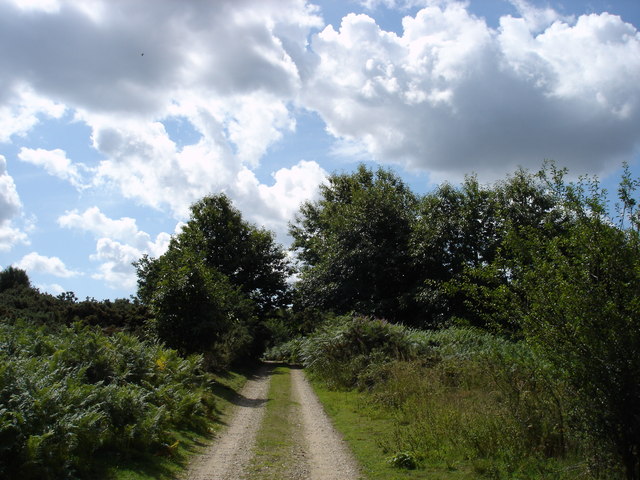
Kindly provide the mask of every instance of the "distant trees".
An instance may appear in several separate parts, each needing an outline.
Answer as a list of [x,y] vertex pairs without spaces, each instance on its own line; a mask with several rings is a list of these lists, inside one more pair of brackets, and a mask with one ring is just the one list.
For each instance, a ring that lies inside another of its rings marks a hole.
[[296,285],[297,305],[331,310],[338,314],[353,312],[380,317],[417,326],[430,327],[441,325],[454,317],[464,318],[467,323],[483,326],[497,318],[491,306],[485,305],[486,295],[506,282],[506,267],[498,267],[494,260],[513,256],[504,245],[513,232],[547,229],[552,236],[562,225],[556,199],[539,178],[521,169],[508,179],[493,186],[482,186],[474,176],[468,176],[460,187],[445,184],[419,198],[392,172],[381,169],[374,172],[361,165],[353,174],[333,174],[320,189],[320,200],[303,204],[290,229],[294,241],[292,246],[302,264],[300,279]]
[[15,321],[19,319],[40,323],[46,323],[51,326],[70,325],[75,322],[98,326],[107,332],[124,331],[140,335],[144,329],[150,317],[148,309],[138,301],[127,299],[104,300],[100,301],[90,297],[80,301],[73,292],[65,292],[57,296],[41,292],[37,288],[33,287],[25,271],[12,267],[8,267],[0,272],[0,281],[4,286],[0,291],[0,320]]
[[156,260],[146,256],[136,263],[139,289],[138,295],[142,302],[150,306],[155,316],[154,328],[158,336],[170,346],[184,352],[203,352],[212,366],[225,366],[235,357],[247,352],[259,324],[286,304],[288,292],[287,280],[290,270],[285,251],[275,243],[272,233],[247,223],[226,195],[211,195],[203,198],[191,207],[191,217],[180,233],[172,239],[167,252]]

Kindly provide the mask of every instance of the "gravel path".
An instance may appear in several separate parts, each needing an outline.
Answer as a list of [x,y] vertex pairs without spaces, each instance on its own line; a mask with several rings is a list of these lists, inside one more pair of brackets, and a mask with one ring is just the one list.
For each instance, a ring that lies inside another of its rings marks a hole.
[[238,480],[244,476],[244,472],[252,457],[256,435],[260,427],[269,389],[271,366],[263,366],[254,378],[248,380],[241,392],[237,406],[230,417],[230,423],[204,454],[197,458],[191,466],[187,473],[186,480]]
[[[293,427],[292,434],[295,439],[294,451],[289,454],[290,464],[278,474],[285,477],[278,480],[362,480],[358,465],[341,436],[336,432],[318,400],[309,383],[300,369],[291,369],[291,400],[296,403],[291,409],[289,421]],[[254,379],[249,380],[241,392],[241,400],[230,418],[230,424],[204,453],[193,463],[184,480],[239,480],[252,476],[264,478],[262,473],[254,471],[250,472],[256,436],[260,428],[267,400],[272,367],[266,365]]]
[[302,416],[303,429],[307,443],[310,473],[308,479],[313,480],[354,480],[362,478],[360,474],[358,465],[343,439],[334,428],[301,370],[297,369],[291,370],[294,399],[300,403]]

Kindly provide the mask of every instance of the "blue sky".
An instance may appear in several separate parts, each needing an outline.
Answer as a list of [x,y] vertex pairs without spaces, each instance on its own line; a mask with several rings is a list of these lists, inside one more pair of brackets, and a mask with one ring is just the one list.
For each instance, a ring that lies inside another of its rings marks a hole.
[[282,244],[288,244],[287,225],[303,201],[315,198],[318,185],[333,171],[350,171],[361,162],[391,167],[421,194],[443,181],[457,182],[474,171],[484,183],[500,179],[520,165],[535,171],[547,157],[576,174],[594,174],[614,190],[623,160],[640,174],[640,5],[637,0],[542,1],[506,0],[365,0],[361,1],[247,0],[0,0],[0,267],[15,265],[25,269],[36,286],[53,294],[73,290],[78,297],[113,298],[135,294],[136,278],[130,263],[144,254],[161,255],[188,215],[189,204],[209,193],[226,192],[248,220],[273,230]]

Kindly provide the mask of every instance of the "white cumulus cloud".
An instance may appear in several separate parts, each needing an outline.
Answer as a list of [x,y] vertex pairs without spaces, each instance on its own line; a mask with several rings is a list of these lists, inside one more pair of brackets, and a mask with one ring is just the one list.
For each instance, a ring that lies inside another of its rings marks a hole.
[[132,263],[137,260],[142,256],[142,252],[136,248],[130,245],[123,244],[108,238],[101,238],[97,240],[96,253],[90,257],[92,259],[101,262],[98,268],[99,272],[93,275],[92,278],[104,281],[108,285],[114,288],[125,289],[133,289],[136,284],[136,275]]
[[26,233],[14,225],[13,220],[22,212],[22,204],[19,197],[14,180],[8,173],[5,156],[0,155],[0,251],[8,251],[15,245],[19,243],[28,244],[28,239]]
[[318,191],[319,185],[326,180],[327,174],[315,161],[302,161],[290,168],[282,168],[272,174],[274,182],[271,186],[260,183],[251,170],[245,169],[239,173],[236,185],[232,190],[231,195],[238,207],[245,212],[248,212],[247,218],[259,225],[263,225],[276,232],[278,240],[285,241],[287,235],[288,225],[304,201],[314,199]]
[[41,255],[35,252],[31,252],[23,257],[22,259],[15,264],[15,266],[29,272],[43,273],[63,278],[67,278],[79,275],[78,272],[68,269],[60,258],[56,257],[49,257]]
[[42,292],[47,292],[55,296],[60,295],[60,294],[65,292],[66,291],[64,287],[56,283],[51,283],[53,284],[40,284],[36,285],[36,289],[37,288]]
[[536,168],[547,157],[578,171],[603,172],[633,158],[639,149],[640,115],[640,35],[635,27],[608,13],[579,16],[574,22],[549,10],[537,10],[517,1],[524,17],[503,16],[496,31],[470,12],[462,2],[433,2],[413,16],[404,17],[402,35],[384,31],[368,15],[346,15],[338,32],[330,25],[311,40],[318,59],[317,69],[304,92],[304,103],[318,112],[327,123],[329,131],[346,144],[359,145],[378,161],[401,164],[409,168],[426,170],[439,177],[458,176],[473,170],[485,177],[498,177],[518,165]]
[[51,118],[61,118],[67,108],[62,104],[43,95],[36,93],[32,87],[15,78],[13,84],[9,80],[5,83],[0,78],[0,86],[4,91],[0,90],[0,142],[10,142],[13,135],[23,136],[32,128],[40,122],[40,115]]
[[[157,0],[152,7],[127,0],[57,1],[32,0],[28,2],[0,2],[0,68],[5,74],[0,82],[0,125],[7,124],[2,134],[7,142],[14,133],[27,133],[43,115],[59,117],[68,109],[92,130],[93,146],[104,158],[94,172],[93,187],[113,186],[125,196],[145,205],[170,210],[178,218],[184,216],[190,204],[206,194],[227,188],[245,167],[255,168],[268,148],[296,127],[290,108],[304,80],[312,70],[313,58],[308,55],[307,38],[312,29],[323,25],[317,8],[301,0],[221,0],[213,6],[208,2]],[[176,146],[160,122],[177,117],[185,119],[202,137],[196,145]],[[46,165],[54,166],[50,157]]]
[[168,247],[171,238],[170,234],[163,232],[159,233],[154,240],[147,232],[139,230],[135,219],[128,217],[123,217],[119,219],[112,219],[102,213],[98,207],[91,207],[82,212],[75,210],[67,212],[58,218],[58,223],[61,227],[90,232],[96,237],[96,253],[90,256],[91,260],[101,262],[98,267],[99,273],[92,275],[93,278],[104,280],[107,284],[114,288],[133,288],[136,283],[136,274],[132,263],[140,258],[145,254],[155,257],[162,255]]
[[18,154],[19,159],[28,163],[43,167],[49,174],[70,182],[75,188],[85,188],[81,171],[82,166],[74,163],[67,157],[66,152],[60,149],[49,150],[41,149],[33,149],[23,147]]

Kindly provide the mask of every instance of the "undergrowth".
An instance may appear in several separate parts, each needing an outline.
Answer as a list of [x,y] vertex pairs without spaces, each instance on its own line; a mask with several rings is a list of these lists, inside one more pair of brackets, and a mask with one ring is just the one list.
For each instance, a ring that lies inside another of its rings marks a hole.
[[213,404],[207,377],[201,367],[201,356],[182,358],[174,351],[123,333],[106,336],[98,329],[80,325],[55,329],[16,321],[13,325],[0,323],[0,478],[42,479],[65,478],[80,478],[89,476],[93,465],[92,459],[101,453],[129,456],[141,452],[170,455],[180,442],[172,432],[186,428],[197,431],[206,431]]

